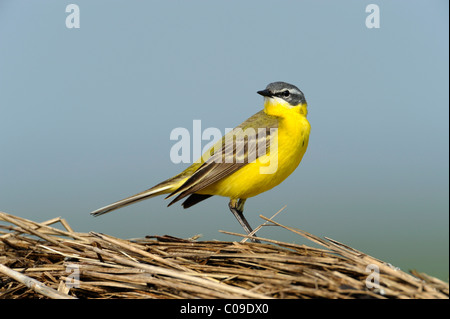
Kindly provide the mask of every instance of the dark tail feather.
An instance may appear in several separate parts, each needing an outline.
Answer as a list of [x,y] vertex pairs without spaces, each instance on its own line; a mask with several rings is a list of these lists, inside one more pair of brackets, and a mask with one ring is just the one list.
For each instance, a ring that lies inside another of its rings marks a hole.
[[202,201],[207,199],[213,195],[194,194],[191,194],[182,204],[183,208],[188,208]]

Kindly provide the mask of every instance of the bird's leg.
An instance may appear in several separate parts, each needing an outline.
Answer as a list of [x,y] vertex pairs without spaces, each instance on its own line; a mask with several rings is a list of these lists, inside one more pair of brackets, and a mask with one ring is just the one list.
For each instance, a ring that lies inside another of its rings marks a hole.
[[[246,219],[245,218],[243,214],[244,205],[246,200],[244,199],[235,200],[237,199],[231,199],[229,203],[229,206],[230,210],[233,214],[240,224],[244,229],[248,235],[253,231],[250,225]],[[250,239],[254,242],[260,243],[261,242],[257,239]],[[253,237],[258,237],[255,235],[253,235]]]

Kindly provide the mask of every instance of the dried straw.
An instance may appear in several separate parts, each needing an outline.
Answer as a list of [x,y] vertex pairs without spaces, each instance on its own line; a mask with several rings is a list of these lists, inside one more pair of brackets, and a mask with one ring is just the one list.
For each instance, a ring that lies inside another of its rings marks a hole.
[[[142,239],[126,240],[94,232],[86,233],[75,232],[63,218],[56,218],[40,223],[0,212],[0,269],[0,298],[203,298],[413,298],[449,298],[449,285],[436,278],[414,271],[410,274],[329,238],[323,239],[298,229],[282,225],[270,218],[259,216],[266,221],[264,225],[275,225],[304,237],[321,246],[317,248],[258,237],[263,243],[247,243],[248,236],[222,231],[227,234],[243,237],[242,242],[204,241],[188,240],[166,236]],[[50,226],[58,222],[64,230]],[[374,278],[374,269],[379,270],[379,276]],[[378,285],[371,278],[379,279]]]

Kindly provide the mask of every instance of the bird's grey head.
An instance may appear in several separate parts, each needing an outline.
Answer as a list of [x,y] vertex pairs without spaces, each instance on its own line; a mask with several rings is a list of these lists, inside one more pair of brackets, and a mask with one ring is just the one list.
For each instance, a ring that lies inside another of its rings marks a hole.
[[282,99],[289,103],[290,105],[295,106],[299,105],[301,103],[306,103],[306,100],[304,96],[303,92],[293,85],[285,82],[274,82],[269,84],[268,84],[265,90],[259,91],[257,93],[265,97],[277,97]]

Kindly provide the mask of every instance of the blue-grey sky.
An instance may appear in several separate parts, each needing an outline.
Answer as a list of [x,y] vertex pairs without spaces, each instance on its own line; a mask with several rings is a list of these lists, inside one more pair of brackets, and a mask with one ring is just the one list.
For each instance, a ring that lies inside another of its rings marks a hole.
[[[207,239],[233,240],[237,238],[219,233],[218,229],[239,232],[244,232],[229,211],[226,198],[213,198],[187,210],[175,204],[168,209],[162,197],[148,200],[98,218],[90,217],[90,211],[143,190],[181,171],[187,165],[170,163],[170,150],[175,142],[170,140],[170,132],[178,126],[192,130],[193,120],[202,120],[202,128],[215,127],[223,130],[237,125],[262,108],[263,98],[255,93],[274,80],[296,84],[306,95],[312,129],[309,147],[299,167],[283,184],[246,202],[246,216],[253,226],[263,223],[258,214],[269,217],[286,204],[287,209],[276,218],[280,223],[340,241],[406,270],[415,269],[448,280],[449,221],[449,139],[449,84],[448,1],[221,1],[0,1],[0,210],[37,221],[63,216],[77,231],[96,231],[127,238],[154,234],[187,237],[200,233]],[[279,228],[266,227],[259,232],[262,237],[306,243],[304,239]],[[367,29],[365,8],[372,2],[380,7],[380,28]],[[66,5],[76,3],[80,9],[80,29],[66,28]]]

